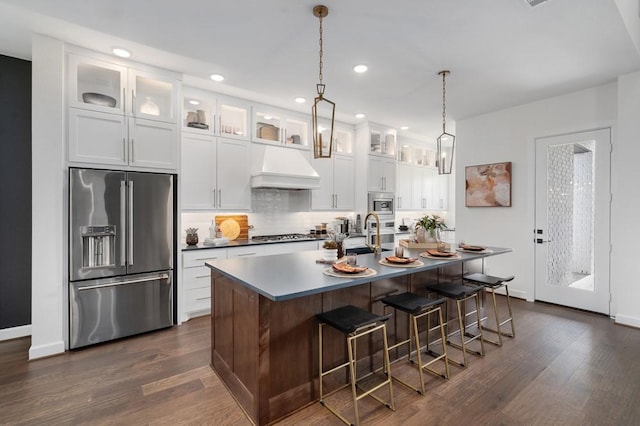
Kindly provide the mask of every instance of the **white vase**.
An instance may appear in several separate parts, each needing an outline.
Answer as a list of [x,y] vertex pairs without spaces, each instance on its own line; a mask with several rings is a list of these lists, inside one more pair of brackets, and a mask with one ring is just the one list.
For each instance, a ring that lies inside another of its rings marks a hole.
[[337,249],[323,249],[323,259],[327,261],[337,260]]

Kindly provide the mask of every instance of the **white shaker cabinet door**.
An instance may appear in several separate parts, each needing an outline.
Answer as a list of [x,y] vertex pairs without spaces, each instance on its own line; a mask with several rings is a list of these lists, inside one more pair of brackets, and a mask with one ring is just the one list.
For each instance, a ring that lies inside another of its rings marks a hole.
[[334,155],[334,181],[335,207],[340,210],[354,210],[354,162],[353,157]]
[[185,133],[182,139],[182,161],[181,174],[182,208],[187,209],[209,209],[214,208],[214,197],[216,189],[215,174],[215,141],[213,137],[202,136],[198,135],[192,135]]
[[250,146],[246,141],[219,138],[217,145],[217,208],[236,210],[246,210],[250,209],[251,195],[250,176],[251,172],[250,167]]
[[129,118],[129,135],[130,141],[129,160],[130,165],[135,166],[175,170],[177,167],[177,125],[172,123],[168,123],[136,118]]
[[117,165],[126,165],[128,161],[128,151],[126,118],[121,115],[104,113],[81,109],[69,108],[69,117],[68,135],[69,143],[69,161]]
[[315,159],[311,162],[313,169],[320,175],[320,188],[311,190],[311,205],[313,210],[328,210],[333,209],[335,204],[334,189],[334,163],[333,159]]

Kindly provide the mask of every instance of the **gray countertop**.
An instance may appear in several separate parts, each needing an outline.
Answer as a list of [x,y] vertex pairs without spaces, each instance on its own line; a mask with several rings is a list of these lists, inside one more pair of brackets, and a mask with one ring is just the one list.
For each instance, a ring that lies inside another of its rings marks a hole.
[[182,245],[182,252],[187,251],[207,249],[219,249],[232,247],[247,246],[261,245],[274,244],[284,244],[305,242],[314,241],[323,241],[327,238],[321,238],[311,239],[290,240],[268,241],[237,240],[229,241],[229,243],[221,245],[205,245],[200,243],[194,246]]
[[[502,248],[490,247],[491,252],[479,254],[460,253],[461,259],[447,259],[437,260],[426,258],[419,258],[425,264],[419,267],[409,268],[388,267],[378,264],[379,260],[390,254],[374,255],[375,254],[358,255],[357,260],[359,265],[368,267],[377,271],[376,276],[338,278],[323,274],[323,270],[330,268],[330,265],[316,263],[316,259],[322,259],[322,251],[310,251],[287,254],[219,260],[213,260],[205,263],[212,269],[238,282],[269,299],[275,301],[286,300],[325,292],[348,287],[382,279],[395,277],[463,262],[511,252],[510,248]],[[405,256],[418,256],[419,250],[409,251],[405,249]]]

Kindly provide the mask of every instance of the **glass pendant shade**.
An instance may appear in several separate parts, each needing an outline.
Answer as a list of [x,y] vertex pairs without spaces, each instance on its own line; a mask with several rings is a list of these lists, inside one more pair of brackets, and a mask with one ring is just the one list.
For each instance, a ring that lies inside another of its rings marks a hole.
[[[318,87],[318,96],[314,99],[314,103],[312,109],[312,122],[313,136],[314,158],[331,158],[333,147],[333,135],[334,125],[335,103],[323,97],[322,93],[325,89]],[[324,129],[319,122],[319,116],[325,116],[330,117],[330,129]]]
[[438,137],[437,142],[437,158],[436,160],[439,174],[451,174],[452,170],[454,149],[455,145],[455,136],[451,134],[444,132]]

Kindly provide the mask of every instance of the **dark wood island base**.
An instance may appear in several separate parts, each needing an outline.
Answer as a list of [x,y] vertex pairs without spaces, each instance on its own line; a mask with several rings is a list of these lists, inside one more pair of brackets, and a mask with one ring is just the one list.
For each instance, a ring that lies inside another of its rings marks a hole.
[[[253,423],[260,425],[270,424],[318,400],[318,324],[315,318],[316,314],[349,304],[380,314],[384,311],[379,300],[392,293],[408,291],[425,294],[424,287],[430,283],[437,283],[441,277],[462,276],[464,262],[454,262],[443,270],[444,265],[414,272],[379,274],[368,281],[310,294],[272,300],[248,284],[246,278],[236,278],[231,268],[225,269],[217,261],[211,263],[211,289],[213,304],[211,319],[211,358],[213,367]],[[337,365],[346,359],[346,346],[343,335],[330,328],[325,331],[323,357],[326,368]],[[373,364],[378,366],[382,345],[380,338],[371,338],[358,346],[358,368],[368,372]],[[387,325],[389,342],[406,337],[408,328],[406,316],[393,316]],[[346,374],[335,374],[325,378],[324,386],[329,391],[347,382]],[[391,354],[392,360],[400,354]],[[268,256],[273,259],[280,256]]]

